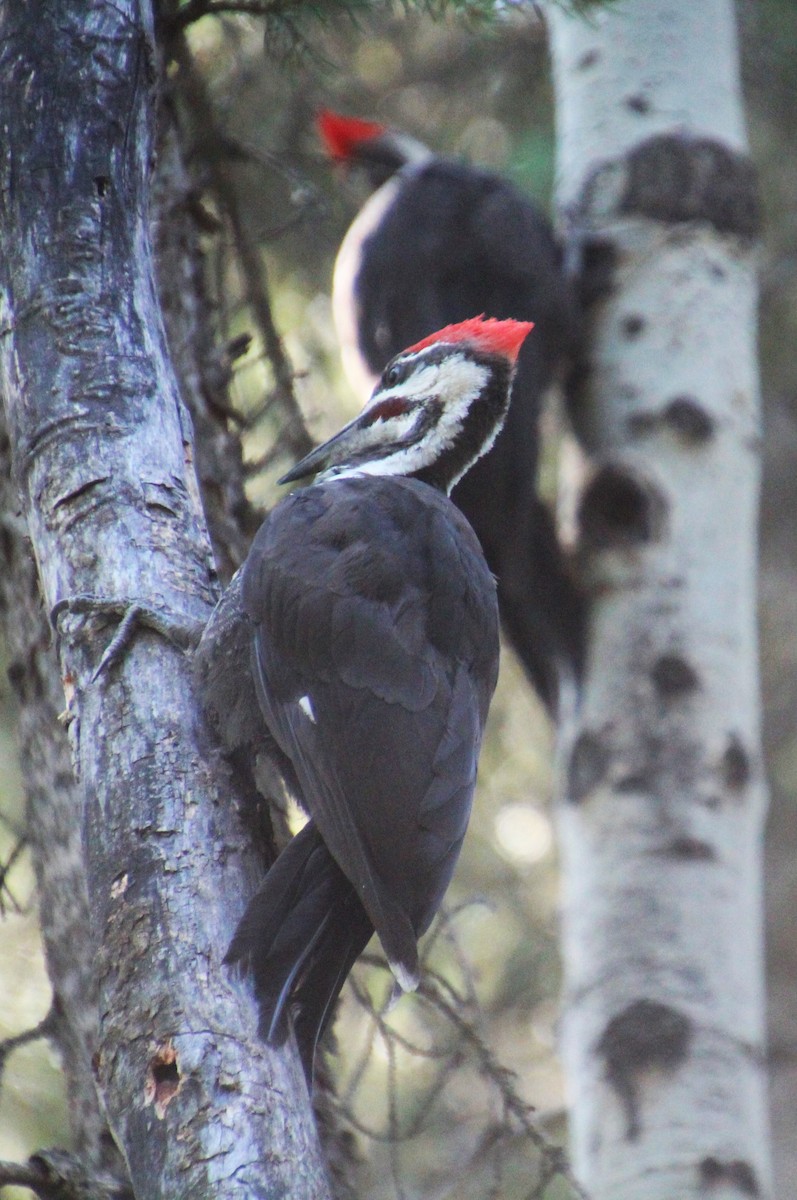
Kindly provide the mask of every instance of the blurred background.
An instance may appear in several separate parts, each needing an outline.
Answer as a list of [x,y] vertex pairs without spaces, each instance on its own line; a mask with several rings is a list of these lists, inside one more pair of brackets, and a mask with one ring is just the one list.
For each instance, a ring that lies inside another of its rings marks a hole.
[[[538,1130],[556,1142],[564,1138],[562,1081],[555,1053],[558,990],[556,856],[549,805],[553,786],[553,739],[545,714],[507,650],[482,762],[476,808],[444,919],[428,938],[429,988],[384,1015],[390,986],[378,966],[362,967],[347,995],[332,1058],[355,1165],[352,1187],[362,1197],[479,1196],[545,1195],[550,1200],[573,1194]],[[553,112],[544,28],[533,7],[511,10],[487,27],[474,7],[471,17],[373,13],[364,3],[353,18],[304,27],[307,44],[301,49],[285,34],[280,59],[264,55],[262,22],[244,17],[204,18],[189,29],[190,51],[212,98],[218,128],[238,149],[227,167],[250,232],[261,245],[276,324],[297,375],[296,392],[312,436],[324,437],[358,409],[340,369],[329,300],[334,254],[366,191],[329,166],[313,127],[321,106],[405,128],[437,151],[502,171],[549,208],[554,174]],[[771,1074],[780,1198],[797,1198],[797,921],[797,551],[797,155],[797,7],[792,0],[748,0],[738,6],[750,137],[766,214],[762,264],[761,352],[765,418],[765,470],[762,512],[761,636],[766,754],[772,793],[767,875]],[[44,1019],[51,1002],[38,933],[32,871],[19,841],[24,827],[24,806],[15,754],[13,701],[0,663],[0,864],[9,864],[0,898],[0,1039],[13,1037]],[[281,413],[267,402],[274,385],[271,366],[256,334],[230,239],[203,194],[208,226],[203,240],[223,341],[254,334],[234,368],[231,402],[248,419],[244,454],[251,468],[247,490],[259,508],[272,504],[285,458],[272,455]],[[55,1054],[41,1038],[0,1057],[0,1158],[20,1160],[42,1146],[68,1144],[67,1099]],[[543,488],[555,494],[557,422],[551,415],[542,467]],[[21,1200],[29,1193],[7,1188],[2,1200]]]

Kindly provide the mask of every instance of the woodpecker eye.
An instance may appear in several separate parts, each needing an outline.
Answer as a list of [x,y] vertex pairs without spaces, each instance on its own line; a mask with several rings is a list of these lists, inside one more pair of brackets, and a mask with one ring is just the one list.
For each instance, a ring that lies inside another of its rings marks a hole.
[[386,371],[384,375],[384,383],[390,386],[398,384],[404,378],[404,371],[403,364],[397,363],[393,363]]

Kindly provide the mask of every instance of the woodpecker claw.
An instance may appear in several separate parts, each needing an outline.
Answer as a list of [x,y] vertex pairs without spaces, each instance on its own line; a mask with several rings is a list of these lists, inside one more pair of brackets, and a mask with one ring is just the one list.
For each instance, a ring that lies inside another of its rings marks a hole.
[[91,677],[92,683],[96,683],[100,676],[118,662],[129,647],[136,628],[141,624],[146,624],[145,612],[139,604],[135,603],[128,608],[112,638],[106,647]]
[[97,617],[120,618],[119,626],[105,649],[91,677],[92,684],[120,660],[129,647],[136,630],[147,628],[159,634],[183,651],[191,650],[198,644],[205,622],[184,614],[174,614],[139,601],[106,598],[85,594],[81,594],[59,601],[52,609],[50,615],[51,623],[57,634],[60,618],[66,613],[73,615],[91,615]]

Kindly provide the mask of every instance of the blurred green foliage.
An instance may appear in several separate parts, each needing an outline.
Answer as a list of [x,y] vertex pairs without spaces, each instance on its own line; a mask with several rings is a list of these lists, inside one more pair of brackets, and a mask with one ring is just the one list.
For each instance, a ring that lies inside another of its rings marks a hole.
[[[45,1017],[50,1006],[50,991],[38,927],[34,879],[28,851],[20,847],[24,829],[24,799],[14,732],[16,710],[7,676],[5,655],[0,656],[0,868],[3,872],[3,885],[0,889],[0,1041],[35,1026]],[[69,1139],[64,1083],[56,1054],[43,1039],[14,1050],[8,1057],[4,1071],[0,1054],[0,1159],[22,1160],[43,1146],[63,1143]],[[4,1200],[22,1200],[31,1194],[25,1189],[0,1188]]]

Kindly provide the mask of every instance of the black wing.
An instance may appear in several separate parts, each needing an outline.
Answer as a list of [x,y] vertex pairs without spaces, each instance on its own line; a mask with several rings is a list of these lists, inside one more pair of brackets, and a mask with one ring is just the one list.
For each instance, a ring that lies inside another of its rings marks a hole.
[[254,665],[262,709],[272,735],[292,763],[305,804],[329,850],[351,882],[375,928],[400,981],[412,987],[417,980],[417,936],[428,926],[453,872],[470,811],[482,731],[497,672],[497,618],[494,585],[471,529],[445,497],[415,480],[369,478],[312,487],[285,500],[266,521],[254,543],[244,575],[244,604],[255,629]]

